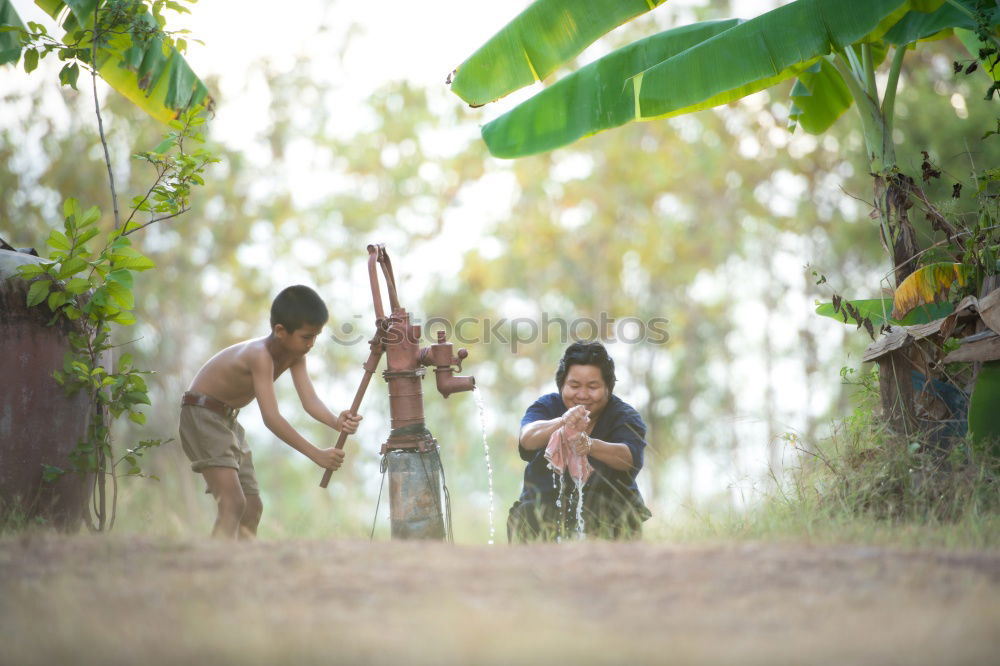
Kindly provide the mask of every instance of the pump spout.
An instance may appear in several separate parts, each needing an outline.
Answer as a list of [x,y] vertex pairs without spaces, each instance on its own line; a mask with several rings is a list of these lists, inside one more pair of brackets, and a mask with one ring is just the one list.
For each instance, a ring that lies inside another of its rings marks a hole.
[[475,378],[471,376],[456,376],[454,372],[461,372],[462,363],[469,353],[464,349],[459,349],[457,355],[453,357],[453,345],[446,341],[444,331],[437,331],[437,343],[420,350],[420,362],[424,365],[435,365],[435,371],[437,387],[441,395],[445,398],[454,393],[473,390],[475,386]]
[[472,376],[455,376],[452,369],[445,370],[436,369],[436,381],[438,390],[444,398],[448,398],[452,393],[474,390],[475,386],[475,378]]

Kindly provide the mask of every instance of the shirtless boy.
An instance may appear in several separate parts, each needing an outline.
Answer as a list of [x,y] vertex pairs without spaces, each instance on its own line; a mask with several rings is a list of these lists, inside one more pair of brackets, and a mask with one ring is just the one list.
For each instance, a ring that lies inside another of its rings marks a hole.
[[285,370],[289,370],[304,410],[316,420],[336,430],[355,433],[361,417],[344,410],[336,417],[318,397],[307,372],[305,358],[328,319],[327,308],[317,293],[308,287],[299,285],[286,288],[274,299],[271,308],[271,335],[238,343],[218,352],[199,370],[182,400],[179,433],[183,449],[192,463],[193,471],[202,473],[219,509],[212,536],[231,538],[255,537],[263,508],[254,472],[251,452],[247,446],[243,429],[236,420],[237,412],[256,398],[265,424],[276,436],[323,468],[336,470],[343,464],[344,451],[333,448],[319,449],[294,429],[279,412],[273,383]]

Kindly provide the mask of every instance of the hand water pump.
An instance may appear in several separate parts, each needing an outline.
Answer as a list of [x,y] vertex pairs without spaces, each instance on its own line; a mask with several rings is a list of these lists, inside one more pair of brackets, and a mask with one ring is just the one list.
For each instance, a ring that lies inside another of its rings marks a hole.
[[[475,381],[473,376],[457,376],[468,353],[465,349],[459,349],[456,357],[443,331],[437,332],[437,344],[419,348],[420,325],[410,325],[408,312],[400,307],[391,263],[383,244],[367,246],[369,255],[368,268],[376,318],[376,333],[369,342],[370,354],[363,366],[365,372],[351,407],[351,412],[356,414],[372,376],[384,353],[387,358],[387,369],[382,373],[388,385],[391,425],[390,437],[382,444],[383,468],[389,475],[391,533],[393,538],[444,539],[446,535],[442,498],[441,466],[437,441],[425,426],[422,393],[422,381],[426,366],[434,366],[437,389],[446,398],[453,393],[474,390]],[[381,265],[388,292],[391,314],[385,317],[376,264]],[[341,432],[335,448],[343,448],[348,433]],[[326,487],[333,472],[326,470],[320,485]]]

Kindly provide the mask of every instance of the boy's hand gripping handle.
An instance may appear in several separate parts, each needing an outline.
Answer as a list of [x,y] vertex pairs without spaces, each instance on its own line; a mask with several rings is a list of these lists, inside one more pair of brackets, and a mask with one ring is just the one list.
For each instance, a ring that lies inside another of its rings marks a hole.
[[[380,337],[378,333],[371,343],[371,352],[364,366],[365,372],[361,383],[357,391],[350,409],[352,416],[357,414],[364,395],[381,357],[383,349]],[[327,469],[324,474],[319,487],[326,488],[331,478],[333,470]],[[348,433],[341,431],[335,446],[336,449],[343,449]]]
[[[332,476],[333,470],[327,469],[324,474],[319,487],[326,488]],[[342,449],[345,443],[347,436],[346,432],[341,431],[335,446],[336,449]],[[356,408],[352,407],[351,414],[356,415]]]

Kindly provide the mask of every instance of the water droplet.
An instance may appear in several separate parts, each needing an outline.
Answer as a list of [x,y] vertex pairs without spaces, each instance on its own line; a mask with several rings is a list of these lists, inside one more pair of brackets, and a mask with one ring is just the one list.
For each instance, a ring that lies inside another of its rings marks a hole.
[[482,396],[481,389],[477,388],[472,391],[478,407],[481,427],[483,447],[487,471],[488,480],[489,502],[489,544],[494,544],[495,533],[494,518],[494,498],[493,471],[491,463],[489,448],[486,435],[485,407],[484,400]]

